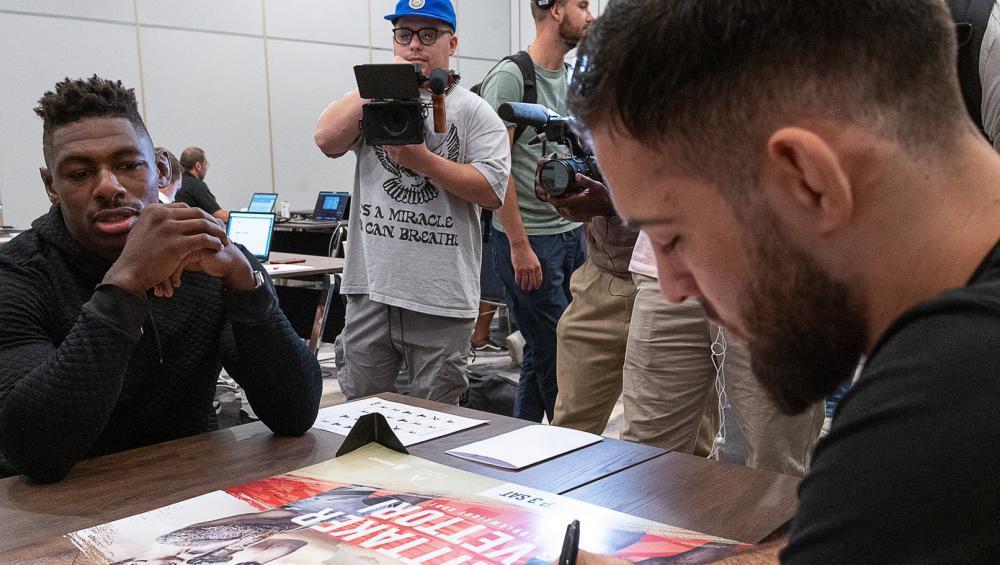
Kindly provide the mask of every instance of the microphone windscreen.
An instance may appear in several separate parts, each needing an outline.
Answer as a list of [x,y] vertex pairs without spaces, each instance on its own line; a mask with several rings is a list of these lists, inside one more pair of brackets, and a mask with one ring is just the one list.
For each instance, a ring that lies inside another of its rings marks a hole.
[[548,108],[540,104],[524,103],[503,103],[498,108],[497,112],[500,117],[506,121],[538,127],[542,127],[547,124],[552,114]]
[[429,79],[429,86],[433,94],[444,94],[448,81],[448,72],[442,69],[438,68],[431,71]]

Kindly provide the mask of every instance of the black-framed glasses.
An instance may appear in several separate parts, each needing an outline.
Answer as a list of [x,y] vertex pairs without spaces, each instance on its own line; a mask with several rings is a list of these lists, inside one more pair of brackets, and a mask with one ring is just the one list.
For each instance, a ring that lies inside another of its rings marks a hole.
[[440,33],[452,33],[451,29],[424,28],[417,30],[406,28],[394,28],[393,31],[394,40],[401,45],[409,45],[415,34],[423,45],[429,46],[434,44],[437,40]]

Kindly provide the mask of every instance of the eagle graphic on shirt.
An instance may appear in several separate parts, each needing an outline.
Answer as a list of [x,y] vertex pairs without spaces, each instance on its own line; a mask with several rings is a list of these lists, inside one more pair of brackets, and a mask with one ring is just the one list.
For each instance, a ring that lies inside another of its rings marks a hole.
[[[398,165],[389,159],[384,147],[376,146],[374,150],[382,166],[393,175],[383,183],[383,188],[389,197],[399,203],[415,205],[423,204],[431,201],[439,196],[440,190],[425,176],[411,169]],[[461,144],[456,125],[452,124],[446,137],[438,146],[428,148],[434,153],[454,162],[458,162]]]

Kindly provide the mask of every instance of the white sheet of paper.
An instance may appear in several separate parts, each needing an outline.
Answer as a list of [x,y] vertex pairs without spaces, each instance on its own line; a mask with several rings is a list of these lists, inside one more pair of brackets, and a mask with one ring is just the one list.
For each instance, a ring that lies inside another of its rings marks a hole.
[[384,416],[398,438],[404,446],[409,446],[487,423],[487,421],[467,418],[374,397],[342,404],[321,409],[313,428],[347,436],[358,418],[366,414],[377,412]]
[[265,267],[268,273],[282,273],[306,270],[310,269],[312,267],[300,264],[276,264],[278,265],[267,264]]
[[594,434],[557,426],[541,425],[531,425],[513,431],[447,451],[450,455],[495,466],[511,469],[520,469],[539,462],[547,460],[579,448],[602,441],[602,437]]
[[7,243],[11,241],[15,238],[13,237],[0,237],[0,243]]

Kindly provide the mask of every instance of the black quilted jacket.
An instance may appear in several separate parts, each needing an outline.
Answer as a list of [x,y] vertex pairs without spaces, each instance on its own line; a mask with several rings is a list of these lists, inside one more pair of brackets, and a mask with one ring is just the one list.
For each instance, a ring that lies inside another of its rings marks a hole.
[[[242,386],[257,416],[277,434],[301,435],[315,422],[322,386],[319,366],[282,314],[271,286],[250,292],[225,293],[220,280],[200,273],[187,273],[172,299],[140,298],[112,285],[99,285],[110,263],[87,252],[68,234],[59,211],[55,208],[34,222],[31,229],[0,249],[0,474],[23,474],[40,481],[61,480],[80,459],[213,430],[217,426],[212,406],[216,380],[222,366]],[[255,269],[261,266],[250,256]]]

